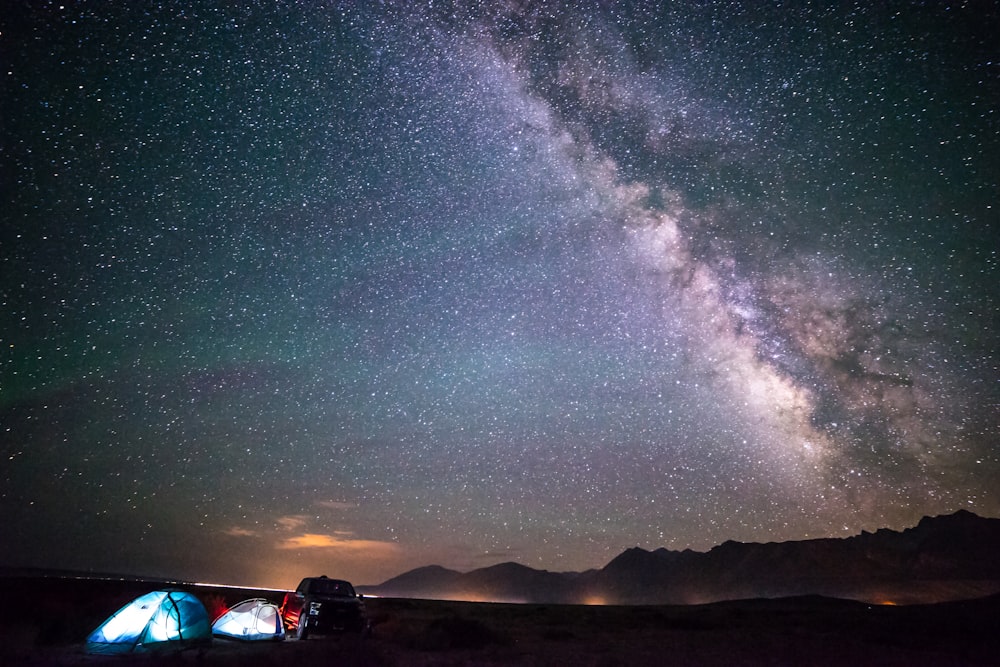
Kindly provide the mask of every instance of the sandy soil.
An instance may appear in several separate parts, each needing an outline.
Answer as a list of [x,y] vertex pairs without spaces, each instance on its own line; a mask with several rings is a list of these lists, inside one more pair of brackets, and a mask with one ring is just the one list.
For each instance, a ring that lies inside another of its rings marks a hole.
[[[82,640],[103,620],[134,597],[162,586],[131,582],[16,578],[0,578],[0,593],[7,604],[0,613],[0,665],[52,666],[57,665],[244,665],[304,667],[310,665],[385,666],[402,665],[563,665],[605,667],[632,665],[1000,665],[1000,597],[934,605],[889,607],[820,598],[744,601],[698,606],[619,607],[466,603],[371,598],[366,601],[376,629],[370,638],[342,635],[252,643],[215,638],[210,648],[141,656],[87,656]],[[280,592],[188,587],[212,610],[253,596],[280,600]]]

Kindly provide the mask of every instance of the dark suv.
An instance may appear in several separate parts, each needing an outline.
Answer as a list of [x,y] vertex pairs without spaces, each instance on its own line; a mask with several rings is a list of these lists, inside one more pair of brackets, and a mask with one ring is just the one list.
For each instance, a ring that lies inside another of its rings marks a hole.
[[286,593],[281,608],[281,616],[288,632],[294,631],[299,639],[306,639],[311,632],[349,631],[365,634],[370,633],[370,626],[362,596],[356,593],[352,585],[346,581],[329,578],[325,576],[304,578],[294,592]]

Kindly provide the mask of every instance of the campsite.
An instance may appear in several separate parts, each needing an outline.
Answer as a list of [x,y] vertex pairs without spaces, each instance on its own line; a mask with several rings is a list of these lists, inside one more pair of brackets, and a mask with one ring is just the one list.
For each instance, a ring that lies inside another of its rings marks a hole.
[[261,665],[378,665],[539,665],[568,664],[599,666],[665,664],[690,665],[876,664],[881,665],[996,665],[1000,654],[1000,596],[935,605],[885,606],[816,597],[742,601],[691,606],[599,606],[516,604],[365,598],[375,628],[372,636],[336,635],[299,640],[244,641],[217,636],[207,645],[144,654],[103,655],[86,653],[86,638],[106,619],[138,597],[163,589],[183,590],[200,599],[212,621],[240,601],[262,598],[279,602],[284,592],[155,582],[46,577],[0,576],[0,593],[8,603],[0,614],[0,665],[130,665],[134,664]]

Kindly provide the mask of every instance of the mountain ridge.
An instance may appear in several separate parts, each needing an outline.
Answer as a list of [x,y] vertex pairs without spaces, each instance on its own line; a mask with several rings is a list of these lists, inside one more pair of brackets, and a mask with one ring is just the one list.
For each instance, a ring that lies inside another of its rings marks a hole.
[[936,602],[980,597],[1000,592],[1000,519],[981,517],[964,509],[951,514],[922,518],[916,525],[899,531],[887,528],[843,538],[818,538],[781,542],[724,542],[707,551],[628,548],[601,568],[580,572],[553,572],[508,562],[464,572],[433,566],[417,568],[374,586],[359,587],[364,593],[392,597],[544,603],[667,604],[692,604],[740,599],[819,595],[880,603]]

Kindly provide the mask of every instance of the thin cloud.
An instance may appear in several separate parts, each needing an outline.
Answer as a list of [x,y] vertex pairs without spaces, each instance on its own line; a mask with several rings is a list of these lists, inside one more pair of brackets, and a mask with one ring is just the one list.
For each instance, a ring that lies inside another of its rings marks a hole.
[[340,532],[334,535],[315,533],[305,533],[282,540],[278,545],[279,549],[287,550],[310,549],[326,549],[346,551],[366,552],[375,555],[391,555],[399,549],[395,543],[374,540],[356,539]]
[[226,535],[234,537],[257,537],[259,532],[239,527],[233,527],[225,530],[222,532]]
[[277,525],[282,529],[289,531],[297,531],[302,529],[306,524],[306,517],[301,515],[289,515],[280,517],[276,521]]

